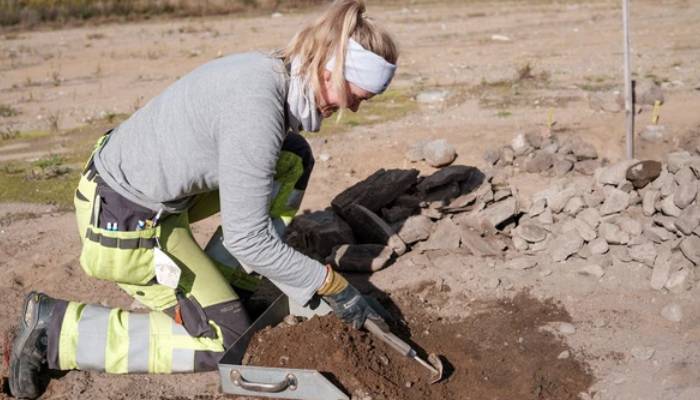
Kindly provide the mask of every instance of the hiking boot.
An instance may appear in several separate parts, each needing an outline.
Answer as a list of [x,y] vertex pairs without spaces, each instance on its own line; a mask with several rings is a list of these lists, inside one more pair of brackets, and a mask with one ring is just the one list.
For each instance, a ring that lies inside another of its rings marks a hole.
[[36,292],[31,292],[26,297],[22,315],[16,337],[12,347],[9,372],[9,384],[12,395],[17,398],[26,399],[34,399],[40,396],[45,389],[48,381],[44,376],[47,369],[47,329],[56,305],[58,301],[51,298],[44,294]]

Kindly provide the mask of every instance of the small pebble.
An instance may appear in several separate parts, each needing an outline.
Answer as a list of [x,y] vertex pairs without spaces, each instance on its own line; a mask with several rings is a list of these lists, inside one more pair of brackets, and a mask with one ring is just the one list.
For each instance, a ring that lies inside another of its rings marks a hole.
[[568,359],[570,356],[570,352],[567,350],[565,350],[560,353],[557,358],[561,360],[564,359]]
[[573,334],[577,331],[574,325],[569,323],[563,322],[559,324],[559,332],[564,335],[568,335]]
[[409,381],[408,380],[405,384],[406,389],[407,388],[411,388],[413,385],[413,383]]
[[381,362],[385,365],[387,365],[389,364],[389,360],[388,357],[384,356],[385,355],[380,355],[379,357]]
[[630,352],[635,359],[642,360],[649,360],[654,355],[655,351],[655,349],[650,347],[633,347]]
[[680,322],[683,317],[682,308],[677,304],[670,304],[662,309],[661,314],[664,318],[672,322]]
[[291,315],[286,315],[283,320],[287,325],[292,326],[297,325],[300,321],[301,323],[301,318],[297,316]]
[[550,269],[545,269],[539,272],[541,277],[546,277],[552,274],[553,271]]
[[329,154],[325,153],[321,153],[319,156],[320,161],[325,162],[329,161],[331,158],[331,156]]

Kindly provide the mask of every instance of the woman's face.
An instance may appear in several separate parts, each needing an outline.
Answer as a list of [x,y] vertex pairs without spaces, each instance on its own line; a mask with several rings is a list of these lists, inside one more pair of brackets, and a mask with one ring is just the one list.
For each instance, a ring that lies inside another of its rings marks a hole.
[[317,99],[317,106],[324,118],[328,118],[341,107],[343,96],[347,95],[346,103],[348,108],[353,112],[357,112],[362,101],[370,99],[374,94],[356,86],[352,83],[346,82],[347,86],[345,93],[337,93],[331,82],[331,73],[328,71],[324,71],[321,81],[320,93]]

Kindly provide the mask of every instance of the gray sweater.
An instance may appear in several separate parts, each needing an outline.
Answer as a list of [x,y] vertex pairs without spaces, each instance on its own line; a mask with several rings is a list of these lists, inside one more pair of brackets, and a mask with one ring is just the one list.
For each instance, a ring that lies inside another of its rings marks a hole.
[[288,78],[282,61],[260,53],[247,53],[223,57],[203,65],[181,78],[122,123],[110,136],[106,144],[95,157],[95,166],[106,183],[129,200],[154,210],[163,209],[171,213],[184,211],[193,195],[218,189],[220,194],[221,214],[225,248],[242,263],[269,279],[297,303],[305,304],[322,284],[325,277],[325,269],[320,263],[296,251],[281,241],[274,230],[269,213],[276,163],[287,129],[285,114]]

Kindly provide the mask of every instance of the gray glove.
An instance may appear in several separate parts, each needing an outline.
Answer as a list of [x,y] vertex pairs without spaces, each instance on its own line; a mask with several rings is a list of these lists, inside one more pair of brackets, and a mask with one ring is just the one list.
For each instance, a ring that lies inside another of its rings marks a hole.
[[337,294],[323,296],[323,298],[329,305],[333,311],[341,320],[350,325],[355,329],[360,329],[364,324],[366,319],[369,318],[383,326],[387,325],[376,311],[372,309],[367,301],[357,289],[348,283],[347,287]]

